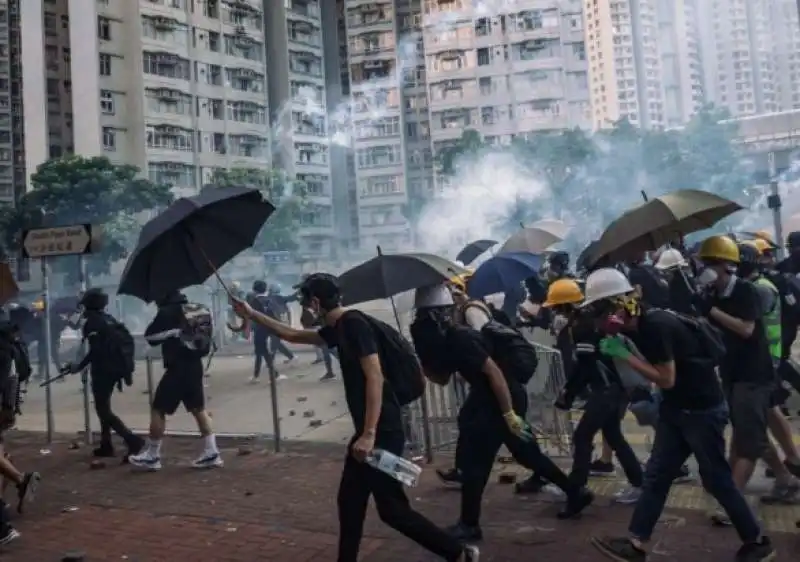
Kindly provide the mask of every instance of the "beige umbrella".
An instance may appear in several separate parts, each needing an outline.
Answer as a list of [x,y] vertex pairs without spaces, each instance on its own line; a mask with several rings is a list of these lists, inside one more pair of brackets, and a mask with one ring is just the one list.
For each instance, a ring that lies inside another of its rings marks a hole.
[[551,233],[559,237],[564,240],[569,232],[570,228],[567,224],[562,221],[555,219],[542,219],[530,225],[531,228],[537,228]]
[[498,253],[515,252],[521,252],[540,253],[544,251],[549,247],[563,240],[563,236],[541,227],[533,226],[529,226],[521,229],[511,236],[503,245]]

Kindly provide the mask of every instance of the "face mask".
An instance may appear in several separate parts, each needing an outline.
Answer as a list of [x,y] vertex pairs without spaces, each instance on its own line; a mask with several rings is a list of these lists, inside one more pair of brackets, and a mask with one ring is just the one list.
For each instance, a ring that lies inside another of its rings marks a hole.
[[718,275],[716,271],[710,268],[706,267],[700,274],[696,279],[697,284],[701,286],[707,286],[712,284],[718,279]]
[[613,336],[619,334],[624,326],[624,321],[619,314],[609,314],[600,329],[604,334],[611,335]]

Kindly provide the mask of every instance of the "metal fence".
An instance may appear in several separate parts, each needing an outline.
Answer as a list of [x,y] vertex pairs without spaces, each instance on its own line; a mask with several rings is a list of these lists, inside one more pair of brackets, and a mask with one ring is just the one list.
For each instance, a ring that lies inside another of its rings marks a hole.
[[[425,393],[422,398],[408,407],[405,413],[405,421],[409,454],[415,458],[423,458],[431,463],[436,453],[454,453],[458,437],[457,416],[466,396],[466,383],[456,375],[447,386],[428,384]],[[535,342],[531,342],[536,349],[539,360],[537,371],[527,385],[529,403],[527,417],[536,434],[540,444],[551,454],[570,455],[572,427],[569,413],[558,410],[552,405],[564,386],[566,379],[560,352],[554,348]]]

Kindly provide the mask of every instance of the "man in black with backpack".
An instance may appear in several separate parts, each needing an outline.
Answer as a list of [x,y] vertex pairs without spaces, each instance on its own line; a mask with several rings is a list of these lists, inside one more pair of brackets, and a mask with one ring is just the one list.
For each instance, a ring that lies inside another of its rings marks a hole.
[[373,468],[365,462],[374,450],[381,449],[402,457],[405,444],[403,428],[402,407],[419,397],[424,390],[424,380],[410,346],[397,331],[384,323],[356,310],[348,310],[341,305],[341,296],[336,277],[318,272],[308,276],[298,287],[302,306],[311,310],[322,320],[323,326],[320,330],[296,329],[255,311],[244,301],[233,301],[237,314],[272,329],[282,340],[309,345],[337,347],[348,408],[354,425],[355,434],[348,447],[337,499],[340,527],[337,562],[357,562],[369,497],[373,498],[381,520],[443,559],[452,562],[474,562],[478,560],[478,549],[461,544],[412,508],[400,482]]
[[106,312],[109,296],[99,288],[92,288],[85,292],[79,303],[83,310],[82,338],[88,343],[88,351],[80,362],[67,364],[62,371],[72,373],[79,373],[89,366],[91,370],[91,388],[97,416],[100,422],[101,434],[100,446],[93,451],[95,457],[113,457],[115,453],[111,437],[112,430],[124,440],[127,448],[126,456],[138,454],[144,446],[144,440],[133,433],[111,409],[111,397],[116,387],[122,390],[122,384],[131,385],[135,363],[133,338],[125,326]]
[[129,457],[130,464],[153,472],[161,469],[161,444],[166,427],[166,416],[174,414],[181,403],[195,419],[200,433],[204,440],[204,451],[192,464],[196,469],[222,467],[223,463],[212,428],[211,418],[205,408],[203,358],[209,355],[213,346],[213,328],[210,311],[205,307],[189,302],[183,294],[176,291],[156,301],[158,313],[145,331],[145,337],[150,345],[161,346],[162,357],[165,371],[156,389],[152,405],[148,445],[140,454]]
[[460,519],[450,532],[460,540],[475,541],[483,539],[479,523],[483,493],[500,447],[504,444],[516,461],[567,493],[567,508],[558,516],[566,518],[577,515],[594,500],[592,494],[583,487],[573,487],[566,476],[541,450],[524,419],[528,405],[525,384],[535,370],[535,349],[531,348],[529,366],[525,368],[518,346],[531,346],[514,330],[495,322],[485,325],[480,332],[453,322],[453,298],[445,285],[417,289],[415,306],[417,313],[411,328],[412,339],[427,378],[437,384],[446,385],[454,373],[458,373],[470,384],[469,393],[458,414],[462,502]]
[[[254,366],[254,372],[250,382],[257,383],[260,379],[260,374],[262,365],[262,361],[266,364],[270,377],[280,377],[274,365],[274,356],[270,349],[269,342],[270,338],[274,335],[268,328],[260,324],[256,324],[252,329],[255,361]],[[270,300],[267,294],[267,283],[261,280],[253,282],[252,292],[247,299],[248,304],[255,310],[262,314],[272,317],[276,317],[270,306]],[[287,378],[283,375],[281,378]]]

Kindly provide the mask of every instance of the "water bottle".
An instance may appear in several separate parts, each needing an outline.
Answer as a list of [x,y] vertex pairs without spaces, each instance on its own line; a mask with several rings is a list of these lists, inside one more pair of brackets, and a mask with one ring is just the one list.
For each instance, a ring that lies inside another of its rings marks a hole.
[[404,458],[384,450],[380,449],[376,449],[367,457],[366,462],[372,467],[385,473],[408,487],[415,487],[418,483],[422,470],[419,466]]

